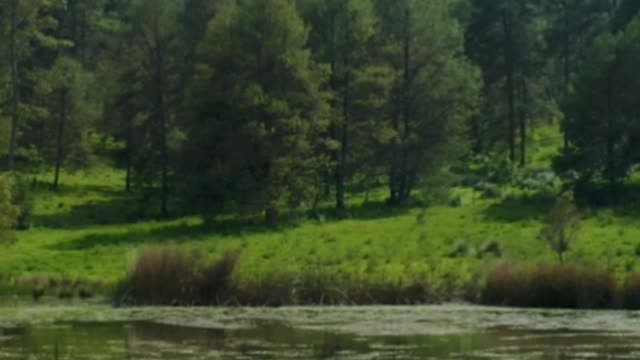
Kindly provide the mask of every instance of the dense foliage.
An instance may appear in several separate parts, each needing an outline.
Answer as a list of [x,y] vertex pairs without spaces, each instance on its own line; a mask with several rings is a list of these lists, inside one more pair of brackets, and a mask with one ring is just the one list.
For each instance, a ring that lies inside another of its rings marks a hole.
[[640,159],[640,109],[635,98],[640,91],[640,24],[637,1],[583,0],[499,0],[215,0],[3,0],[0,5],[0,152],[8,171],[29,172],[53,169],[52,189],[64,185],[64,172],[103,162],[126,169],[124,188],[139,200],[141,210],[163,215],[193,210],[209,217],[222,213],[263,213],[270,224],[277,223],[279,211],[317,208],[321,201],[334,195],[337,216],[348,216],[345,199],[351,192],[387,187],[389,205],[404,206],[414,201],[417,190],[428,195],[448,186],[466,166],[458,166],[463,159],[488,159],[487,164],[503,164],[510,181],[516,167],[524,168],[531,162],[530,142],[540,125],[554,123],[562,130],[565,145],[555,161],[555,169],[569,184],[584,189],[587,184],[620,184],[632,174]]

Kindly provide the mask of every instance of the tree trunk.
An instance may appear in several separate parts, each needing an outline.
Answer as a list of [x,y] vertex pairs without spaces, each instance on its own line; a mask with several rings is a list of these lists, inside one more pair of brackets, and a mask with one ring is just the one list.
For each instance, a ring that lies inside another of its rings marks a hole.
[[324,199],[329,199],[331,195],[331,187],[333,179],[332,180],[332,175],[330,170],[326,170],[325,172],[323,181],[324,189],[323,194],[324,192]]
[[64,155],[63,142],[63,138],[66,118],[67,96],[67,90],[63,88],[60,92],[60,109],[58,125],[56,143],[57,151],[55,165],[55,169],[53,187],[54,190],[57,190],[59,186],[59,182],[60,172]]
[[125,168],[125,190],[127,193],[131,193],[132,181],[132,166],[133,161],[132,157],[134,149],[133,148],[133,124],[132,124],[135,112],[133,105],[127,101],[124,105],[122,117],[125,122]]
[[[563,95],[565,99],[568,95],[569,91],[570,75],[570,37],[568,4],[564,1],[564,18],[563,61]],[[569,144],[568,130],[569,126],[569,119],[565,118],[564,121],[563,137],[564,143],[564,147],[565,151],[568,150]]]
[[507,80],[506,89],[508,105],[508,122],[509,130],[508,134],[509,154],[511,162],[514,163],[516,158],[515,154],[516,150],[515,137],[515,110],[514,87],[514,62],[512,16],[509,3],[509,8],[505,9],[503,15],[503,22],[505,38],[504,51],[505,49],[506,74]]
[[130,153],[127,152],[126,157],[126,167],[125,172],[126,170],[125,177],[125,192],[130,193],[131,191],[131,172],[132,168],[131,163],[131,158]]
[[[342,218],[346,216],[345,198],[345,186],[349,146],[350,105],[351,69],[351,48],[347,45],[343,50],[343,64],[344,70],[342,106],[343,119],[342,119],[340,139],[341,146],[339,151],[338,162],[336,168],[336,210],[338,218]],[[346,45],[351,43],[350,22],[350,18],[347,14],[345,24],[345,33],[347,38]]]
[[[161,137],[161,183],[161,215],[167,215],[168,211],[168,159],[167,136],[167,127],[166,116],[162,110],[159,115],[160,115]],[[164,100],[162,95],[160,95],[160,103],[164,109]]]
[[10,28],[9,51],[9,55],[12,96],[11,103],[11,130],[8,154],[8,171],[11,172],[15,170],[15,154],[17,147],[17,135],[20,119],[20,113],[19,109],[20,97],[18,66],[17,44],[18,10],[19,0],[11,0],[10,11]]
[[268,227],[274,228],[277,227],[278,219],[278,212],[276,207],[271,205],[266,208],[265,213],[265,221]]
[[521,91],[522,103],[520,109],[519,119],[520,131],[520,166],[523,167],[526,165],[527,143],[527,127],[528,105],[528,92],[527,87],[526,80],[523,79],[521,85]]
[[607,136],[606,147],[607,177],[609,184],[609,188],[611,195],[615,202],[617,202],[615,191],[616,179],[614,145],[615,141],[614,137],[615,125],[614,120],[615,114],[613,100],[613,92],[612,88],[613,84],[613,80],[611,76],[609,76],[607,86],[606,100],[607,108]]
[[[159,138],[161,177],[161,194],[160,192],[161,202],[160,210],[163,217],[168,214],[168,171],[169,166],[167,136],[168,127],[167,118],[165,111],[165,100],[164,96],[165,86],[165,70],[163,45],[158,37],[156,37],[155,46],[156,46],[155,53],[155,73],[156,81],[155,98],[156,124],[159,128]],[[156,34],[160,30],[156,28]]]
[[125,190],[127,193],[131,192],[132,172],[132,163],[133,143],[132,145],[133,139],[133,131],[131,121],[134,119],[129,118],[127,114],[126,137],[125,160],[126,171],[125,178]]
[[411,11],[408,6],[405,10],[403,49],[403,79],[402,102],[402,119],[403,125],[401,141],[401,155],[398,190],[398,197],[397,199],[398,205],[404,205],[407,201],[408,175],[408,161],[409,151],[408,147],[410,128],[411,104],[411,71],[410,66],[411,44]]

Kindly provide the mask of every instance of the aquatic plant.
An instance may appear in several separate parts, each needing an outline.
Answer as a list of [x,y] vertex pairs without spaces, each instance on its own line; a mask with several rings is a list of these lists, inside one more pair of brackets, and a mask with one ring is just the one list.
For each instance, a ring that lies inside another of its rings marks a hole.
[[571,265],[551,265],[543,264],[527,269],[518,269],[509,264],[503,264],[489,273],[481,297],[483,304],[528,307],[553,308],[605,308],[615,306],[617,291],[617,285],[613,276],[607,271],[591,267]]

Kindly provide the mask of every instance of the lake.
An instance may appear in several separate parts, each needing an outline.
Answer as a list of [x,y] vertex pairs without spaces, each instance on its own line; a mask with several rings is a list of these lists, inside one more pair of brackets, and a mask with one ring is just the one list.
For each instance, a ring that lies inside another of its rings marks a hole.
[[540,310],[524,310],[451,305],[420,307],[356,307],[350,308],[310,307],[266,309],[250,308],[135,308],[117,309],[98,305],[52,306],[0,306],[0,359],[183,359],[187,360],[208,359],[521,359],[640,359],[640,312]]

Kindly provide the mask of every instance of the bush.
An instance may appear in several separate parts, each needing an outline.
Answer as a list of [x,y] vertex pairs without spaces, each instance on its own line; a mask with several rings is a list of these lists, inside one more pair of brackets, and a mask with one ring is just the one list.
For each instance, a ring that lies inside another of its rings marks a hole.
[[510,265],[504,265],[495,269],[489,275],[486,283],[482,292],[482,300],[483,304],[528,307],[555,308],[605,308],[615,306],[616,290],[616,283],[613,277],[607,272],[590,268],[561,265],[541,265],[526,271],[518,270]]
[[233,288],[234,294],[234,299],[238,305],[255,306],[277,306],[290,305],[295,303],[295,285],[294,287],[295,280],[294,276],[288,273],[269,274],[262,278],[247,282]]
[[199,274],[198,287],[200,302],[204,304],[221,304],[228,301],[232,297],[231,278],[235,265],[238,260],[238,253],[234,252],[228,252],[218,261],[205,266]]
[[166,248],[144,250],[138,257],[128,276],[128,283],[130,287],[130,294],[137,304],[160,304],[167,305],[188,303],[195,296],[194,282],[196,275],[196,267],[194,263],[194,257],[176,249]]
[[4,176],[0,176],[0,233],[7,230],[13,229],[17,225],[19,213],[19,209],[14,205],[12,201],[12,197],[10,185],[10,181]]
[[202,305],[219,304],[230,301],[230,277],[238,257],[235,253],[229,253],[217,262],[207,263],[202,255],[195,252],[189,253],[169,247],[146,249],[140,253],[131,269],[125,282],[119,286],[117,302],[131,303],[141,305]]
[[498,199],[502,197],[502,192],[499,186],[491,183],[480,183],[473,189],[480,193],[483,199]]
[[461,258],[469,256],[473,254],[474,252],[474,248],[472,244],[465,240],[460,240],[455,243],[451,251],[449,252],[448,256],[451,258]]
[[539,266],[529,273],[525,281],[527,297],[525,306],[550,308],[548,307],[571,308],[606,308],[614,305],[616,290],[616,282],[609,273],[591,268],[555,265],[553,266]]
[[32,213],[34,205],[32,196],[31,195],[31,186],[27,180],[22,177],[13,175],[11,182],[11,202],[18,210],[17,221],[15,225],[18,230],[24,230],[29,228]]
[[488,255],[494,256],[494,257],[498,258],[502,257],[502,249],[500,243],[496,241],[488,241],[482,245],[478,253],[478,258],[483,258]]
[[625,309],[634,310],[640,310],[640,274],[633,274],[627,278],[622,290],[621,295],[621,299],[622,305]]
[[519,171],[514,178],[514,184],[521,189],[544,195],[546,194],[550,195],[556,193],[561,187],[561,180],[557,177],[553,171],[532,169],[525,168]]
[[481,299],[482,303],[490,305],[505,306],[516,306],[524,303],[523,294],[525,287],[522,281],[524,277],[521,271],[509,264],[504,263],[490,271],[485,285],[482,290]]

